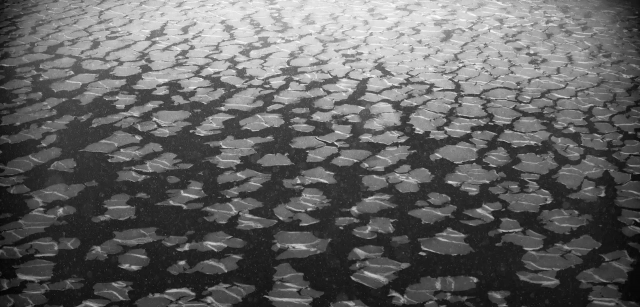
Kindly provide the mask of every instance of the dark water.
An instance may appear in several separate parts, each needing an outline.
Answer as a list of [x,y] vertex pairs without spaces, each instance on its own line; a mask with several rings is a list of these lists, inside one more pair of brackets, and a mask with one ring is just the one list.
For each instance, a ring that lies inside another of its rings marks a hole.
[[638,271],[633,269],[640,254],[640,183],[638,9],[632,2],[558,1],[264,1],[75,1],[16,1],[3,4],[0,24],[2,51],[0,62],[2,192],[0,306],[638,306]]

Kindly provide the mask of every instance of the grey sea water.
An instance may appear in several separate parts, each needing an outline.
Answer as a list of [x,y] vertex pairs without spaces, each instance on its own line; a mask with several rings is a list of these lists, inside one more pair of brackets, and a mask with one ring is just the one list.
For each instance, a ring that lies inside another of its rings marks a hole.
[[1,4],[0,31],[0,209],[0,306],[335,306],[638,306],[640,274],[634,268],[640,255],[640,105],[640,10],[632,1],[342,1],[6,1]]

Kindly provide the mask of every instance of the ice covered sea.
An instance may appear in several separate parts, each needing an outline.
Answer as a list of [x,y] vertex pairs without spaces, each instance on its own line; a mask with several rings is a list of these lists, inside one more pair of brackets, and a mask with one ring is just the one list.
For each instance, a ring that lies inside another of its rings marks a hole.
[[640,14],[631,1],[357,1],[4,1],[0,8],[0,306],[280,306],[638,306],[640,273],[634,269],[640,256],[640,78]]

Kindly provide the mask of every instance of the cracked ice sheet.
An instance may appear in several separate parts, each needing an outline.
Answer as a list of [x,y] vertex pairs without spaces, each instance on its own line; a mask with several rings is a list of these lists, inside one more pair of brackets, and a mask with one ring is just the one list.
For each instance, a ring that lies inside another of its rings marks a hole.
[[[473,1],[457,2],[260,2],[147,1],[26,2],[8,2],[0,29],[4,38],[0,80],[1,112],[1,197],[7,204],[0,216],[1,260],[12,261],[2,283],[10,294],[0,296],[3,305],[78,305],[135,304],[145,306],[188,304],[311,304],[315,298],[339,306],[420,304],[526,305],[523,283],[557,293],[577,293],[576,280],[590,293],[580,296],[556,296],[562,305],[627,304],[640,298],[626,290],[637,274],[630,273],[637,259],[639,142],[637,135],[639,55],[635,9],[593,0],[579,2]],[[419,269],[416,244],[443,269],[437,276],[414,276],[407,280],[402,269],[395,280],[375,270],[385,268],[365,264],[350,273],[344,261],[334,260],[338,247],[360,248],[358,263],[390,258]],[[224,280],[205,286],[148,284],[140,274],[168,274],[191,271],[194,279],[214,273]],[[272,250],[251,254],[255,247],[274,240],[294,261],[288,269]],[[496,269],[490,250],[507,255],[522,267]],[[360,295],[330,290],[342,281],[358,284]],[[377,287],[385,277],[389,288],[387,301],[360,282]],[[314,240],[286,241],[278,233],[302,233]],[[260,279],[250,272],[273,270],[283,274]],[[481,277],[493,274],[512,283],[491,283]],[[374,240],[380,249],[363,247],[354,240]],[[332,272],[319,279],[313,270],[318,266]],[[90,270],[96,260],[111,270]],[[283,271],[305,278],[287,279]],[[61,297],[76,299],[73,303],[56,301]],[[283,294],[296,292],[295,302]]]

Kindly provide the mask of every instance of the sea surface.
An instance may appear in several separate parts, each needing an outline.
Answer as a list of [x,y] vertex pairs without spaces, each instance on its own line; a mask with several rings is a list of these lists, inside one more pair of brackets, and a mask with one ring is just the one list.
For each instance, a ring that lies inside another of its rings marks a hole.
[[93,1],[13,1],[0,3],[0,306],[81,306],[196,307],[203,306],[350,307],[375,306],[640,306],[640,272],[634,269],[640,256],[640,10],[632,1],[401,0],[395,1],[338,0],[328,1]]

